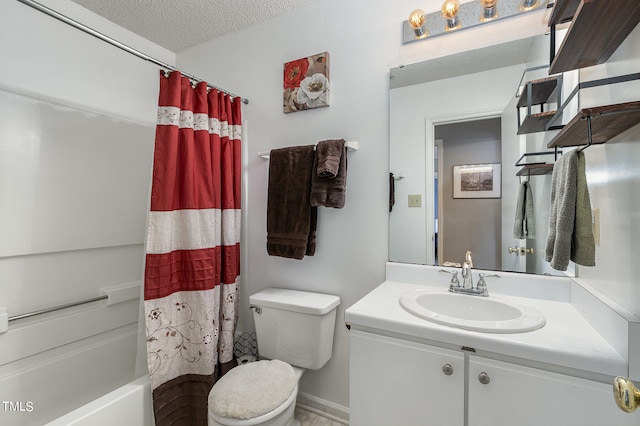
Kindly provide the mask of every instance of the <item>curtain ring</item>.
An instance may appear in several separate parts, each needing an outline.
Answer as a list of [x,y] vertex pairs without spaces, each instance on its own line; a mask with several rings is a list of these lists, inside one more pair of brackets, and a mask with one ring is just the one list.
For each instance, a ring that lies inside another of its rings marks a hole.
[[170,72],[166,70],[163,70],[163,75],[166,79],[167,78],[170,76]]

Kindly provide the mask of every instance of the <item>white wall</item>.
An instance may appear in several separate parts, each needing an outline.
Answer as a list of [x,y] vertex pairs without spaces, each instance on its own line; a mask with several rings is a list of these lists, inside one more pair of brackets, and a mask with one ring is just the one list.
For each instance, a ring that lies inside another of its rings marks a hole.
[[[637,271],[637,247],[640,240],[640,199],[639,195],[640,177],[640,124],[612,139],[605,145],[591,147],[584,151],[586,161],[588,182],[592,207],[600,209],[601,242],[596,249],[596,267],[578,267],[578,276],[636,315],[640,315],[640,282]],[[586,81],[612,76],[635,73],[640,69],[640,26],[638,26],[605,64],[588,68],[581,71],[581,80]],[[601,88],[585,90],[581,98],[581,107],[590,107],[614,103],[640,100],[640,80],[634,82],[612,85]]]
[[[412,10],[419,7],[428,11],[439,10],[440,0],[387,2],[323,0],[273,20],[178,53],[177,62],[179,67],[248,98],[251,103],[242,111],[248,122],[245,169],[244,239],[242,319],[246,328],[252,327],[246,303],[249,294],[269,286],[280,286],[340,295],[342,302],[338,315],[333,359],[320,371],[304,373],[301,392],[348,408],[348,333],[342,321],[344,310],[384,280],[384,263],[387,259],[389,143],[389,106],[388,81],[390,68],[430,57],[444,56],[469,49],[532,35],[532,26],[541,32],[542,13],[518,23],[507,21],[490,27],[405,46],[401,45],[401,24]],[[290,145],[310,144],[331,136],[360,141],[360,151],[350,153],[346,204],[343,210],[320,209],[319,214],[317,255],[299,261],[270,257],[266,253],[266,208],[268,163],[257,156],[257,152]],[[281,107],[283,63],[325,51],[330,52],[331,107],[285,115]]]
[[[143,246],[156,117],[159,68],[13,0],[0,2],[0,53],[3,59],[0,71],[0,164],[0,240],[0,307],[6,307],[10,316],[100,295],[100,289],[128,283],[139,284],[143,273]],[[0,335],[0,400],[33,404],[33,412],[10,412],[0,407],[2,425],[39,425],[133,379],[138,330],[139,300],[135,295],[132,300],[107,307],[103,302],[10,323],[8,332]],[[168,63],[174,63],[175,55],[67,1],[41,1],[68,16]]]

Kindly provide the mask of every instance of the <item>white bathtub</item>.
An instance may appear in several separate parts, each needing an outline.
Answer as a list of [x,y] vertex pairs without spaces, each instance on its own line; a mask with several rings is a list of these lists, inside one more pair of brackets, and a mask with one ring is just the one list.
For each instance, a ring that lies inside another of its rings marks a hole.
[[152,426],[153,422],[151,392],[148,376],[143,376],[73,411],[46,424],[46,426],[111,426],[115,425]]

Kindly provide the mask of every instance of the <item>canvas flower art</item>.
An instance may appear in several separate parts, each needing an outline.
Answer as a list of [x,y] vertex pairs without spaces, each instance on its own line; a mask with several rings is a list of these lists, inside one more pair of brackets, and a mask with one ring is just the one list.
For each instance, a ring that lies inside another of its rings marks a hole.
[[284,65],[283,88],[283,112],[288,113],[329,106],[329,52],[322,53],[285,63]]

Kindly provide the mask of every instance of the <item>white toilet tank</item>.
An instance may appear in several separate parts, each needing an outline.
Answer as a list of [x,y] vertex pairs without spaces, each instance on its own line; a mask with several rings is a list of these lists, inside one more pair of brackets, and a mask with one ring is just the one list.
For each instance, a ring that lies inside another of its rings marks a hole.
[[258,344],[258,350],[261,357],[281,360],[298,367],[315,370],[321,368],[330,359],[332,352],[336,313],[340,300],[339,296],[276,288],[269,288],[250,296],[249,301],[252,308]]

